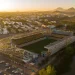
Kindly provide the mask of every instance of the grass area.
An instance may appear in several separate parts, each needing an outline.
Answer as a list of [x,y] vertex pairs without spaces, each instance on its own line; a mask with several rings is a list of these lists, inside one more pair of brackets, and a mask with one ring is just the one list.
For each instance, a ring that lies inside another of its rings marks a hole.
[[23,47],[23,49],[26,49],[32,52],[38,53],[39,54],[43,51],[44,51],[48,50],[43,47],[47,45],[50,43],[54,42],[56,40],[47,38],[45,39],[40,41],[36,43]]

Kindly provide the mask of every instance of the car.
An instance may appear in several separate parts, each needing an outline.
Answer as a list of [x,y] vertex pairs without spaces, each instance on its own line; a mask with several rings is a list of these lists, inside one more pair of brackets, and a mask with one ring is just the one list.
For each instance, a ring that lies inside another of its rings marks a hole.
[[10,69],[12,67],[7,68]]
[[7,62],[5,66],[9,66],[9,62],[8,64]]
[[24,75],[24,73],[21,73],[21,75]]
[[15,71],[16,70],[11,71],[14,73]]
[[18,73],[18,71],[13,72],[16,73]]
[[16,66],[14,65],[12,65],[12,68],[16,68]]

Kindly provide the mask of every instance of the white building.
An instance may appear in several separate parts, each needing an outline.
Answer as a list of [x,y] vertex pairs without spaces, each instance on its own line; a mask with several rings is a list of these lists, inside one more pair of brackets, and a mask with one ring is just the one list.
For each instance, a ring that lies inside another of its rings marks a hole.
[[65,38],[61,40],[57,41],[46,46],[44,48],[48,49],[48,53],[49,51],[51,55],[55,54],[57,52],[68,45],[74,42],[75,42],[75,36],[70,36],[67,38]]
[[73,35],[73,32],[71,31],[67,31],[54,29],[53,32],[55,34],[67,35],[68,36]]
[[3,34],[8,34],[10,32],[6,29],[8,28],[3,28]]

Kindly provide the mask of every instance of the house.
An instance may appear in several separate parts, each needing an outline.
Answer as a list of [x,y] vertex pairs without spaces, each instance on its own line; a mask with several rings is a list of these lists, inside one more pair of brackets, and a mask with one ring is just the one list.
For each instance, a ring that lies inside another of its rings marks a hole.
[[3,34],[8,34],[10,32],[6,29],[8,28],[3,28]]

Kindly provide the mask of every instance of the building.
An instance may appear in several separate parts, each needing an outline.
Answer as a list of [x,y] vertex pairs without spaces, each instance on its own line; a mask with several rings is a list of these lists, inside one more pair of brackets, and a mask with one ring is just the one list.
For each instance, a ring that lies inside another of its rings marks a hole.
[[52,55],[54,54],[63,48],[72,43],[75,42],[75,36],[69,36],[68,38],[64,38],[61,40],[59,40],[53,43],[51,43],[48,45],[44,47],[44,48],[48,49],[48,53],[49,51],[51,56]]

